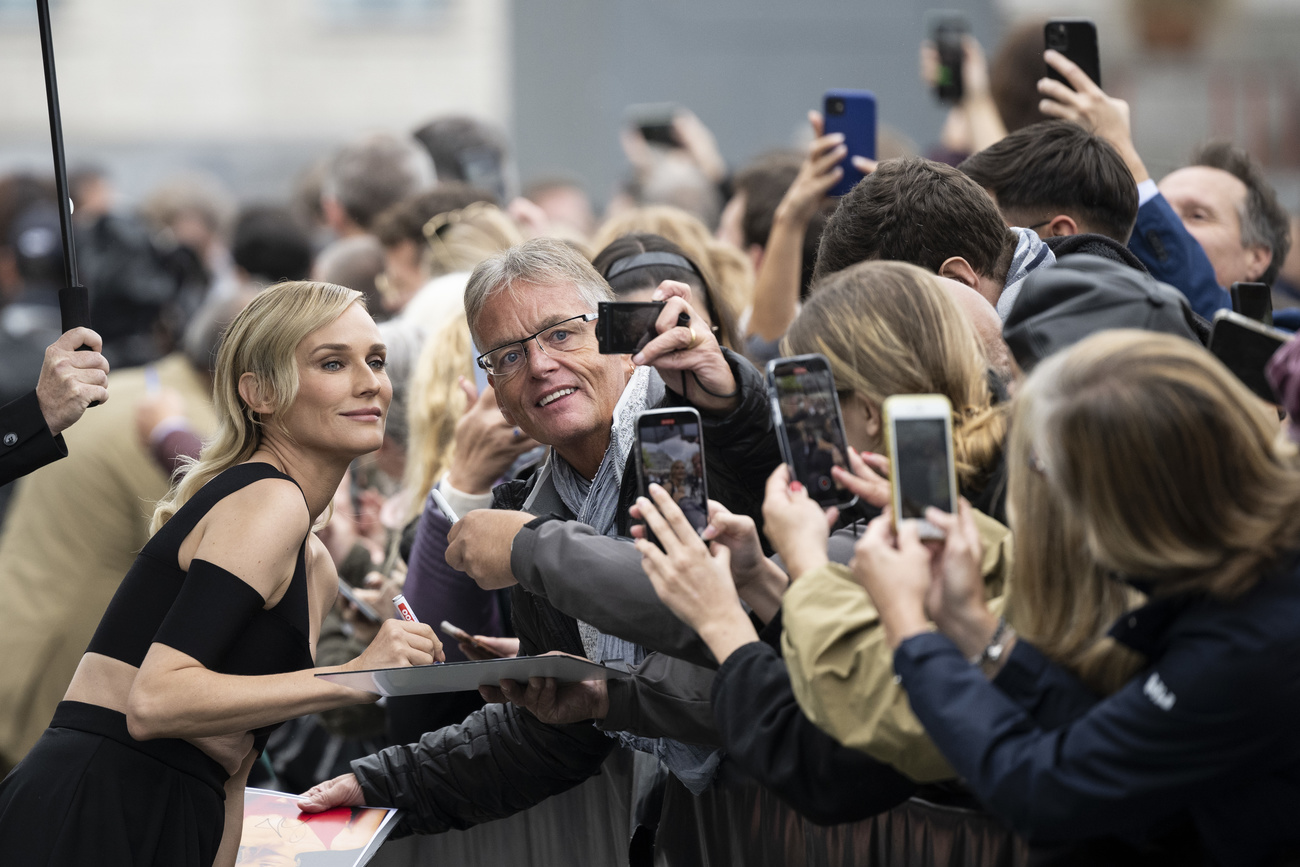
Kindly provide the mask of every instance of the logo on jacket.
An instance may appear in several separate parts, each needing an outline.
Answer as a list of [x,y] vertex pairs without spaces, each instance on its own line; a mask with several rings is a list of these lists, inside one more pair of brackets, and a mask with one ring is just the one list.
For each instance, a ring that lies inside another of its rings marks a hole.
[[1148,698],[1157,706],[1163,710],[1170,711],[1176,702],[1176,696],[1163,682],[1157,673],[1152,673],[1144,684],[1143,691]]

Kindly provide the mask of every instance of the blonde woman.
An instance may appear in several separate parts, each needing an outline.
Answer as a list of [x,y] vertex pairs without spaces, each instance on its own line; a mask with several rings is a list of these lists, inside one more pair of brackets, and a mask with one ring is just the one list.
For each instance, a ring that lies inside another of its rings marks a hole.
[[[0,849],[13,864],[234,865],[237,851],[245,781],[273,726],[292,717],[376,698],[318,679],[312,665],[319,627],[334,600],[338,580],[331,560],[311,528],[325,512],[351,460],[380,447],[391,394],[379,332],[354,291],[323,283],[283,283],[263,291],[233,322],[219,351],[213,385],[219,431],[174,491],[156,507],[151,537],[111,602],[51,724],[36,746],[0,785]],[[441,645],[427,626],[391,619],[361,657],[333,671],[428,663],[442,658]]]
[[[1276,416],[1215,359],[1184,339],[1146,332],[1110,331],[1092,337],[1040,364],[1017,396],[1009,469],[1014,492],[1023,474],[1037,474],[1060,507],[1076,517],[1085,553],[1114,580],[1146,591],[1151,601],[1116,622],[1111,634],[1146,657],[1143,669],[1101,700],[988,611],[973,567],[979,552],[965,504],[957,517],[931,512],[949,534],[942,550],[931,554],[906,521],[895,537],[887,517],[874,521],[857,548],[853,569],[874,600],[912,707],[939,748],[985,804],[1029,838],[1064,841],[1119,835],[1138,839],[1189,815],[1213,862],[1239,864],[1290,863],[1300,849],[1300,828],[1290,819],[1300,807],[1300,628],[1300,474],[1294,445],[1277,436]],[[1013,499],[1010,510],[1017,537],[1051,533],[1042,514]],[[1042,603],[1056,609],[1063,601],[1043,593]]]

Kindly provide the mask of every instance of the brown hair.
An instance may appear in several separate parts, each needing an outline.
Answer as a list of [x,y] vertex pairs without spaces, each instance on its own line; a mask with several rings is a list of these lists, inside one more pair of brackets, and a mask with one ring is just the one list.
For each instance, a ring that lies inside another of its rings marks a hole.
[[791,354],[821,353],[829,359],[837,390],[854,390],[878,408],[893,394],[944,394],[953,406],[954,457],[961,485],[978,484],[999,458],[1006,429],[1006,413],[993,402],[987,379],[987,361],[971,322],[932,275],[918,267],[900,262],[863,262],[832,275],[820,284],[786,334],[785,345]]
[[1152,582],[1160,593],[1201,591],[1229,598],[1250,589],[1259,579],[1261,570],[1300,540],[1300,471],[1293,446],[1278,435],[1277,417],[1226,368],[1202,348],[1176,336],[1115,329],[1095,335],[1041,363],[1018,393],[1014,425],[1023,426],[1054,495],[1078,517],[1087,549],[1101,567]]
[[874,260],[906,261],[936,273],[947,258],[962,256],[979,275],[992,278],[1004,276],[1015,241],[996,205],[982,187],[954,168],[918,157],[887,160],[845,195],[823,229],[814,277],[816,281],[859,262]]
[[1116,150],[1104,139],[1069,121],[1053,120],[1027,126],[966,159],[957,168],[995,196],[998,208],[1012,225],[1027,226],[1062,212],[1075,218],[1081,231],[1098,232],[1126,245],[1137,218],[1138,195],[1133,175]]

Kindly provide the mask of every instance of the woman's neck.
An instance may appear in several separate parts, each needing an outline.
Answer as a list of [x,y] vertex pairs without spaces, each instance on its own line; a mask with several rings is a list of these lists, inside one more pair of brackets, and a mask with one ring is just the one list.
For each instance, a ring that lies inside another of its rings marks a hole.
[[262,461],[270,464],[293,479],[302,489],[313,520],[319,518],[326,510],[333,498],[351,462],[345,457],[307,453],[267,437],[249,459],[251,461]]

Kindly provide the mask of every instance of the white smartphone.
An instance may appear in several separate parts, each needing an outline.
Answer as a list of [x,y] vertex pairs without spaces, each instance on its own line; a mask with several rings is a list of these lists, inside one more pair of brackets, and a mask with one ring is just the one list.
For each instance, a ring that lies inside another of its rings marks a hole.
[[895,395],[886,399],[882,407],[892,476],[892,503],[895,527],[900,520],[914,519],[919,522],[920,536],[925,539],[943,539],[945,533],[924,518],[926,508],[932,506],[949,513],[956,512],[958,494],[953,450],[952,407],[946,396],[933,395]]

